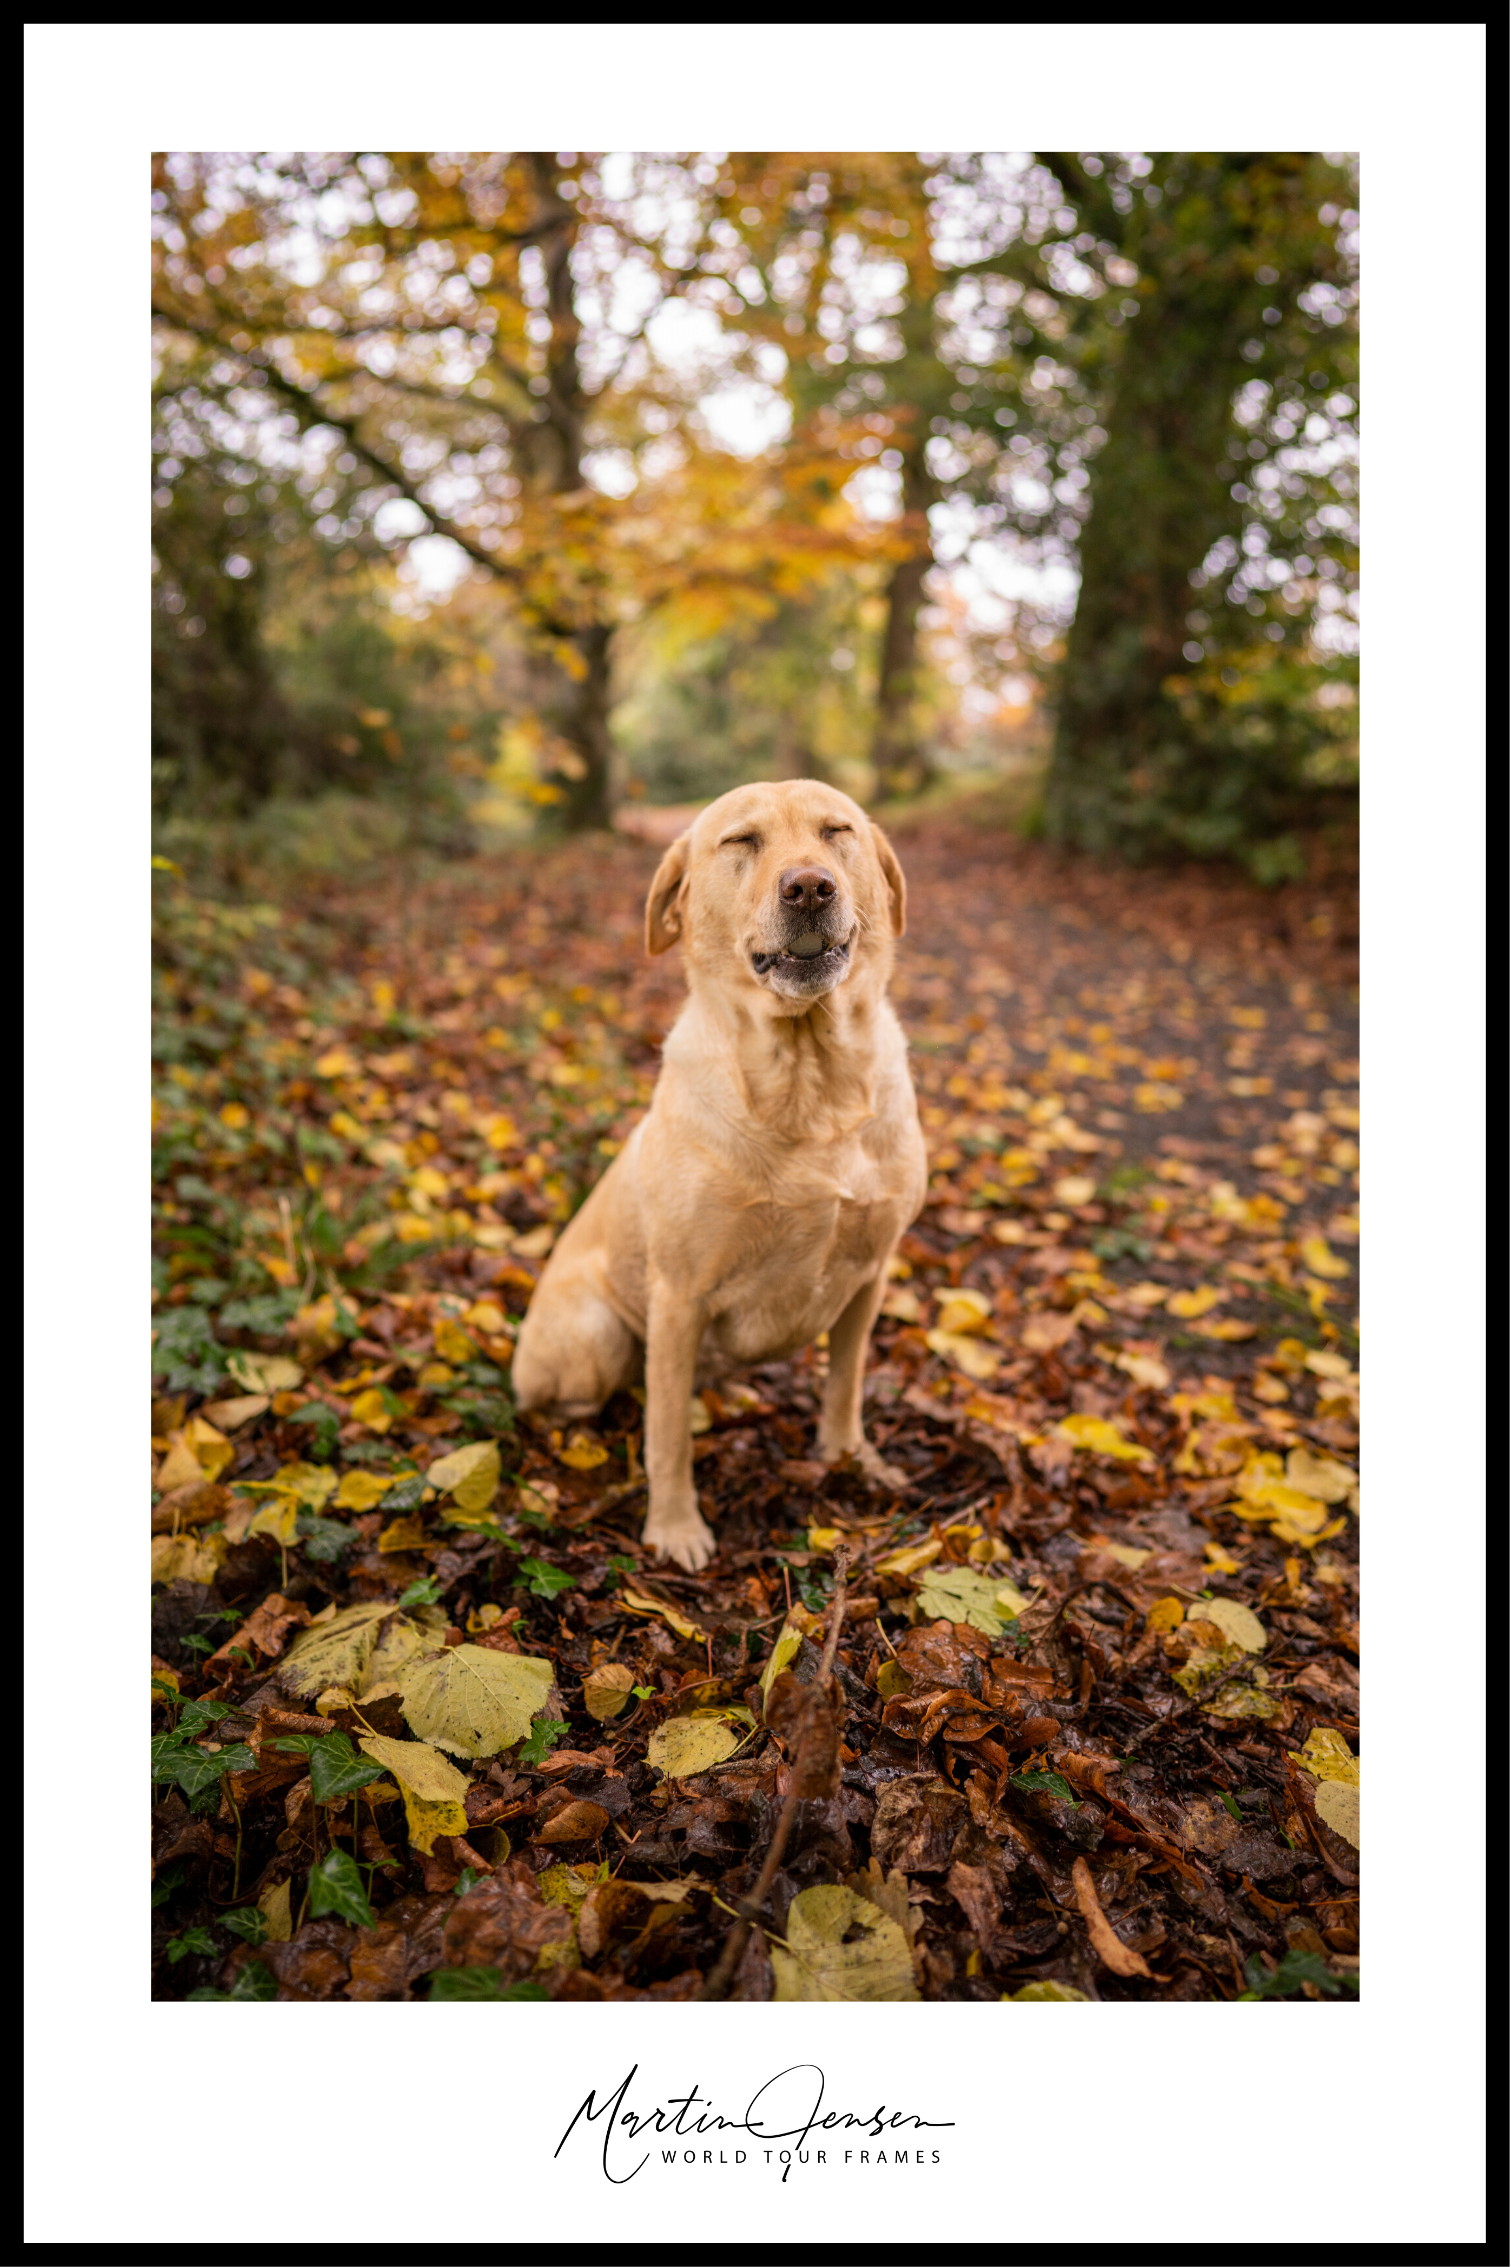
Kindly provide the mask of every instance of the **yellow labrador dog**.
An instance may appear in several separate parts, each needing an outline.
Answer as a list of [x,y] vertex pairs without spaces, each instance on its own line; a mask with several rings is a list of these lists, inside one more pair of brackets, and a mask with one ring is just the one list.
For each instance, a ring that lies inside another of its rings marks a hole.
[[792,1354],[827,1330],[830,1348],[817,1447],[826,1463],[852,1457],[873,1482],[902,1485],[865,1439],[861,1411],[865,1352],[896,1241],[919,1211],[926,1189],[926,1155],[900,1027],[886,996],[894,939],[904,933],[905,881],[891,845],[852,800],[813,780],[740,787],[709,805],[663,857],[646,902],[646,947],[655,955],[680,940],[691,996],[668,1038],[650,1109],[561,1237],[539,1281],[517,1342],[512,1381],[520,1408],[584,1418],[645,1371],[646,1543],[687,1570],[701,1569],[716,1549],[694,1488],[690,1408],[696,1378]]

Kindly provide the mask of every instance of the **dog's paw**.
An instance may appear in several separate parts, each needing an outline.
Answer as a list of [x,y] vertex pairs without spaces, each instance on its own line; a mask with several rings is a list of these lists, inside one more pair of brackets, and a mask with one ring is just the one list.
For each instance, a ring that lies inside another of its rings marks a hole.
[[654,1508],[646,1518],[642,1538],[645,1544],[689,1573],[698,1573],[713,1559],[717,1547],[715,1537],[696,1509],[660,1514]]
[[887,1462],[871,1444],[863,1439],[858,1445],[846,1451],[827,1453],[820,1447],[821,1461],[834,1468],[848,1465],[872,1487],[904,1493],[911,1485],[909,1475],[898,1467]]

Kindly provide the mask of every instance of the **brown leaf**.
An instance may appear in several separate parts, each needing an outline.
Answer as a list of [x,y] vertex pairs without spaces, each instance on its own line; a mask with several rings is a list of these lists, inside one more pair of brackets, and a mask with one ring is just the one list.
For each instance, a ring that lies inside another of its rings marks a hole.
[[968,1817],[966,1798],[938,1779],[891,1781],[881,1790],[871,1831],[872,1854],[883,1867],[910,1875],[945,1872],[951,1861],[955,1842]]
[[532,1973],[542,1953],[571,1942],[574,1923],[564,1907],[544,1905],[531,1870],[517,1859],[471,1889],[454,1906],[444,1925],[445,1966],[497,1966],[507,1981],[519,1980]]
[[234,1648],[249,1654],[254,1662],[275,1658],[282,1654],[292,1630],[309,1625],[311,1616],[308,1607],[273,1591],[241,1626],[205,1663],[204,1672],[208,1681],[217,1671],[221,1676],[246,1665],[230,1659]]
[[1114,1973],[1122,1977],[1136,1976],[1149,1977],[1152,1973],[1143,1958],[1116,1935],[1100,1906],[1089,1867],[1084,1857],[1077,1857],[1072,1868],[1072,1880],[1080,1910],[1085,1921],[1092,1946],[1103,1963]]
[[264,1961],[277,1979],[279,2000],[328,2001],[342,1994],[348,1979],[350,1951],[357,1933],[351,1925],[330,1916],[307,1922],[289,1942],[266,1941],[254,1950],[244,1947],[244,1956]]
[[570,1800],[553,1812],[544,1823],[537,1823],[534,1830],[535,1839],[550,1844],[564,1844],[593,1841],[602,1835],[610,1825],[610,1814],[598,1803],[588,1800]]
[[839,1732],[833,1689],[818,1684],[802,1685],[790,1671],[783,1671],[772,1683],[766,1701],[766,1720],[794,1764],[796,1791],[800,1799],[816,1799],[837,1794],[840,1783]]
[[223,1516],[232,1506],[231,1490],[222,1485],[200,1479],[189,1481],[165,1494],[153,1508],[151,1518],[151,1534],[156,1535],[203,1524]]

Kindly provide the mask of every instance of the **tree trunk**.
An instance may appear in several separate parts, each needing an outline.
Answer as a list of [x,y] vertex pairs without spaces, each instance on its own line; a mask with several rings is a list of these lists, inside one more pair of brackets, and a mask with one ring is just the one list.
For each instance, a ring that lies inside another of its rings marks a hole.
[[1214,733],[1192,723],[1197,711],[1176,699],[1193,608],[1203,604],[1190,579],[1219,539],[1236,531],[1233,399],[1253,369],[1241,349],[1259,328],[1264,294],[1254,284],[1252,238],[1245,244],[1234,182],[1254,161],[1238,156],[1207,160],[1214,226],[1200,256],[1152,228],[1139,247],[1142,277],[1139,311],[1126,332],[1105,419],[1108,438],[1092,463],[1089,513],[1080,542],[1081,587],[1064,661],[1044,815],[1048,835],[1095,852],[1220,854],[1249,832],[1264,795]]
[[933,561],[927,513],[938,492],[925,464],[921,434],[905,458],[903,499],[906,518],[914,527],[916,549],[895,566],[887,591],[887,619],[883,638],[872,759],[879,787],[886,797],[915,792],[935,777],[931,757],[922,740],[917,704],[919,691],[918,618],[923,601],[925,580]]
[[[533,161],[540,196],[558,223],[540,243],[547,281],[550,336],[546,354],[547,406],[551,447],[550,488],[559,497],[570,498],[582,491],[584,401],[579,360],[580,323],[576,309],[571,261],[579,219],[574,205],[561,194],[560,176],[552,158],[539,154]],[[614,623],[593,601],[591,590],[578,602],[571,624],[552,625],[570,642],[581,668],[571,673],[556,721],[581,770],[567,781],[562,817],[569,832],[608,827],[615,803],[610,725]]]

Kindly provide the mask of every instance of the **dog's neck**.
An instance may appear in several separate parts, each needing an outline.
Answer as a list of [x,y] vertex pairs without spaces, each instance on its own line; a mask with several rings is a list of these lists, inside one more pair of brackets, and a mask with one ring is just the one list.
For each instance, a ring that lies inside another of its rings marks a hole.
[[691,998],[664,1046],[664,1063],[695,1082],[703,1102],[746,1134],[758,1128],[769,1141],[803,1147],[851,1138],[877,1113],[900,1060],[900,1033],[885,997],[886,967],[857,968],[847,981],[796,1012],[775,1012],[767,995],[751,999],[691,978]]

